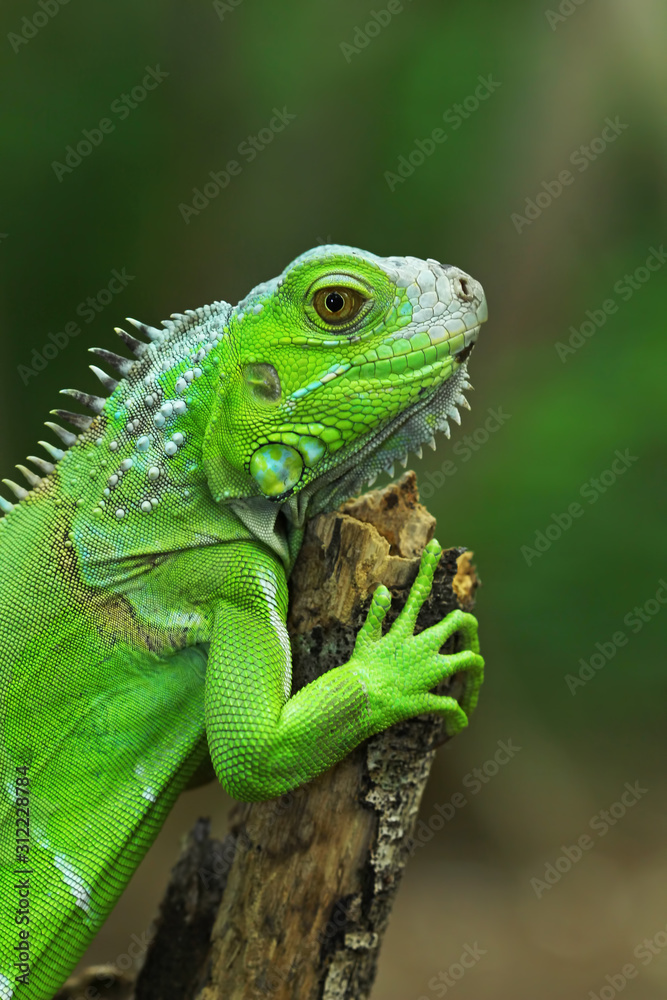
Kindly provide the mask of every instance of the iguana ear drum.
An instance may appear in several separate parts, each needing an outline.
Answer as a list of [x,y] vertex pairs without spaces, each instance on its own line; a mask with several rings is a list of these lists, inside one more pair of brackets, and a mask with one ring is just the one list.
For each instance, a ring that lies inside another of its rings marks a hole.
[[268,403],[274,403],[280,400],[282,392],[280,379],[274,366],[267,363],[252,363],[245,366],[243,376],[249,389],[256,398]]
[[281,443],[264,445],[255,451],[250,460],[249,468],[251,476],[255,479],[263,493],[269,497],[276,497],[292,489],[300,480],[304,466],[303,458],[295,448]]

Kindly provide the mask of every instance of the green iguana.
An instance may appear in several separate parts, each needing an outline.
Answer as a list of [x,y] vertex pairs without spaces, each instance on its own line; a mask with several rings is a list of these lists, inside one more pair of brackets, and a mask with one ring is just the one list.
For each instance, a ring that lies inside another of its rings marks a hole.
[[[335,507],[408,453],[430,443],[466,403],[466,363],[487,313],[482,287],[464,272],[431,259],[380,257],[353,248],[328,244],[301,255],[276,279],[259,285],[235,307],[221,301],[174,316],[159,329],[131,320],[145,341],[117,329],[135,360],[97,348],[92,351],[120,373],[119,382],[92,365],[109,396],[63,390],[96,416],[54,410],[76,433],[49,422],[64,448],[42,442],[52,461],[29,457],[39,474],[19,465],[29,489],[4,479],[17,500],[0,499],[0,824],[0,999],[47,1000],[60,985],[111,910],[179,795],[209,756],[221,785],[238,800],[261,800],[279,796],[326,770],[366,738],[398,721],[429,711],[445,717],[450,733],[462,729],[477,700],[483,670],[473,617],[458,611],[414,637],[415,619],[428,593],[442,548],[429,542],[403,613],[383,637],[382,623],[391,599],[387,588],[377,588],[351,659],[292,695],[286,581],[301,545],[305,518]],[[451,698],[430,693],[440,680],[462,670],[469,675],[462,708]],[[463,635],[463,651],[446,657],[438,649],[454,631]]]

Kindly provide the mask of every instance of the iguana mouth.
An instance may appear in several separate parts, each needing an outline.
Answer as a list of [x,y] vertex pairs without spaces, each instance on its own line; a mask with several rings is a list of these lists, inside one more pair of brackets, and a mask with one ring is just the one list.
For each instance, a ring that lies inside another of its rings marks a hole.
[[456,356],[456,360],[461,364],[467,361],[470,356],[475,345],[475,341],[474,341],[462,349]]
[[[398,414],[371,438],[363,442],[337,467],[331,469],[282,501],[285,512],[297,523],[320,512],[333,509],[365,486],[370,488],[381,471],[394,476],[394,465],[397,460],[406,467],[410,452],[422,457],[422,445],[426,444],[436,450],[435,433],[440,431],[450,437],[449,419],[461,423],[458,405],[470,409],[463,392],[472,387],[468,381],[466,361],[463,360],[456,371],[439,385],[416,401],[411,408]],[[455,356],[458,363],[462,354],[468,357],[472,348],[472,343]]]
[[[449,419],[461,424],[458,406],[470,409],[463,391],[473,388],[467,379],[467,361],[475,345],[481,326],[480,324],[466,331],[474,339],[453,356],[459,367],[433,390],[427,392],[411,407],[396,416],[376,439],[371,452],[379,457],[394,434],[403,430],[407,445],[401,454],[389,454],[380,471],[386,471],[393,475],[393,464],[398,459],[405,467],[410,451],[422,458],[422,445],[427,444],[435,451],[434,432],[441,431],[450,438]],[[378,471],[368,481],[368,485],[373,485]]]

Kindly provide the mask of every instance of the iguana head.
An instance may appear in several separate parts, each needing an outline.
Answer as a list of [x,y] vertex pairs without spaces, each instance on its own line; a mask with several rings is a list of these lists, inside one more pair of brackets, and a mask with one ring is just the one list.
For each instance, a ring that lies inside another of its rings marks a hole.
[[460,422],[457,404],[465,406],[466,362],[488,313],[481,284],[456,267],[411,257],[379,257],[351,247],[331,245],[312,249],[292,262],[278,278],[256,287],[232,312],[228,324],[229,338],[222,364],[219,404],[213,409],[205,440],[204,461],[213,495],[222,502],[253,493],[286,505],[299,521],[306,505],[311,512],[333,507],[413,450],[419,454],[424,443],[432,444],[435,431],[449,432],[448,417]]
[[[418,453],[439,429],[448,433],[448,418],[459,420],[457,405],[465,405],[466,363],[487,313],[481,285],[459,269],[411,257],[378,257],[352,247],[320,246],[298,257],[278,278],[258,286],[235,307],[221,301],[171,317],[160,329],[130,320],[149,343],[117,330],[137,359],[132,361],[104,349],[90,349],[120,373],[120,381],[91,365],[109,395],[102,397],[74,390],[62,391],[93,410],[93,418],[65,410],[51,411],[72,424],[78,434],[49,422],[67,450],[41,441],[53,462],[29,456],[43,477],[20,465],[30,490],[5,479],[18,500],[36,502],[52,488],[56,474],[61,495],[74,508],[69,533],[97,566],[129,551],[161,551],[165,529],[181,524],[187,538],[215,538],[219,504],[230,505],[252,530],[268,532],[279,509],[297,526],[309,515],[336,506],[412,450]],[[0,496],[0,511],[10,514],[15,506]]]

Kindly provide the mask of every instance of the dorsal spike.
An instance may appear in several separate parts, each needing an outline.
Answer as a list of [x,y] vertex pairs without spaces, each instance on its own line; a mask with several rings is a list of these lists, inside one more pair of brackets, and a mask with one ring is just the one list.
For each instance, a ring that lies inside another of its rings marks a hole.
[[68,389],[60,390],[61,394],[67,395],[74,399],[82,405],[86,406],[97,414],[101,413],[106,402],[106,398],[92,395],[78,390]]
[[127,321],[133,325],[142,334],[152,340],[156,340],[161,339],[165,332],[156,328],[129,317],[126,317]]
[[415,446],[414,450],[415,454],[420,460],[423,456],[422,446],[420,445],[416,447]]
[[97,377],[105,389],[111,395],[120,383],[98,367],[94,365],[89,365],[89,367]]
[[2,482],[11,489],[19,501],[25,499],[28,495],[28,491],[22,487],[11,480],[7,479],[3,479]]
[[435,439],[432,435],[431,437],[427,443],[432,450],[435,451],[437,447]]
[[128,376],[135,362],[131,360],[104,349],[100,348],[89,348],[89,352],[94,354],[102,359],[106,363],[114,368],[124,377]]
[[13,504],[0,495],[0,510],[5,514],[10,513],[14,508],[14,504]]
[[88,416],[61,409],[54,409],[49,412],[57,416],[71,424],[83,432],[87,430],[93,422],[93,418]]
[[125,331],[118,327],[116,327],[115,332],[126,345],[135,355],[137,357],[143,356],[148,346],[148,345],[137,339]]
[[394,464],[392,463],[385,471],[389,474],[390,478],[393,478],[395,474]]
[[39,440],[38,443],[41,446],[50,454],[54,461],[58,461],[64,457],[65,452],[61,449],[57,448],[48,442]]
[[16,465],[16,467],[24,476],[29,485],[34,488],[36,486],[41,482],[41,477],[37,476],[33,471],[22,465]]
[[63,428],[56,423],[47,421],[44,425],[54,432],[67,447],[71,447],[77,441],[77,436]]
[[39,457],[27,455],[27,460],[32,462],[44,475],[49,475],[55,471],[55,466],[51,463],[44,460]]

